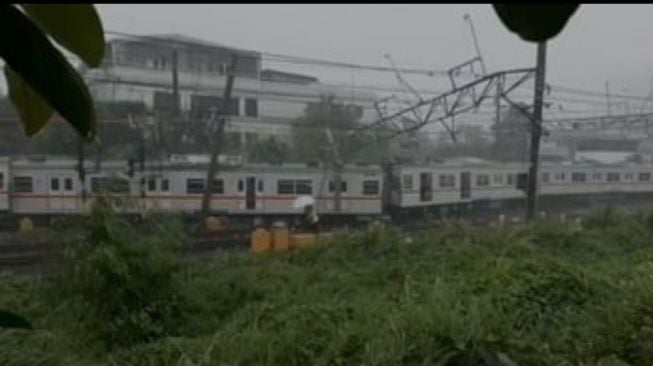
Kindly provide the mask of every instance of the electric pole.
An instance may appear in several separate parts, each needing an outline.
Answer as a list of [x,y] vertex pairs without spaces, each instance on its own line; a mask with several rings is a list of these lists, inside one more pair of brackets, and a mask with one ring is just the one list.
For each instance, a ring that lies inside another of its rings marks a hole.
[[173,112],[175,118],[179,117],[180,103],[179,93],[178,78],[178,55],[177,50],[172,50],[172,89],[174,102],[173,105]]
[[537,206],[537,200],[539,152],[542,124],[543,100],[543,96],[545,84],[546,41],[537,44],[537,57],[535,75],[534,109],[531,121],[531,134],[530,171],[528,176],[527,199],[527,219],[531,219],[535,217]]
[[334,208],[335,212],[341,212],[341,198],[342,172],[343,164],[339,153],[330,127],[327,127],[325,130],[332,152],[333,156],[334,170],[334,180],[333,182],[335,195],[335,199]]
[[201,217],[203,226],[205,220],[208,216],[210,211],[210,207],[211,191],[214,178],[219,169],[218,158],[222,150],[223,145],[225,124],[230,111],[231,102],[231,97],[235,75],[238,60],[237,55],[233,55],[224,91],[221,109],[217,114],[217,129],[215,125],[216,114],[209,125],[210,143],[210,159],[202,202],[202,206]]

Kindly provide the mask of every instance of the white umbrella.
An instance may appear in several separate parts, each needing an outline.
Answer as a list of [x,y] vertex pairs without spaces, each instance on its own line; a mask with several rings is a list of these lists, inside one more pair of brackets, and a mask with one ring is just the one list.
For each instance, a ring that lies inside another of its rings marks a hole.
[[314,198],[310,196],[304,195],[305,196],[300,196],[294,200],[293,204],[293,208],[303,208],[307,206],[313,205],[315,204],[315,200]]

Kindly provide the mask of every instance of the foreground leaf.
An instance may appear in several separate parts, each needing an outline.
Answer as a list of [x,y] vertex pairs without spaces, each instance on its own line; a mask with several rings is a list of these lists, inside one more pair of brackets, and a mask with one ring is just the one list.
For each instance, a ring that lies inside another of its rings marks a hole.
[[53,110],[47,102],[27,84],[14,72],[7,66],[4,70],[9,90],[9,97],[16,108],[24,125],[25,131],[28,136],[32,136],[45,126],[52,116]]
[[[77,72],[47,38],[38,27],[31,22],[25,15],[16,8],[10,5],[2,4],[0,8],[0,55],[15,73],[39,95],[84,137],[91,137],[95,132],[95,113],[91,96],[83,80]],[[39,120],[23,120],[27,131],[37,131],[43,126]],[[28,111],[21,111],[21,116],[30,115]],[[19,110],[24,109],[25,105],[15,105]]]
[[105,44],[104,33],[101,22],[95,8],[92,4],[47,4],[21,4],[21,6],[33,21],[65,48],[79,56],[90,68],[99,66],[104,56]]
[[581,4],[493,4],[493,8],[505,26],[511,31],[518,34],[523,40],[531,42],[541,42],[546,41],[555,37],[563,30],[568,21]]
[[11,328],[28,329],[32,329],[31,324],[27,320],[20,316],[14,313],[2,310],[0,310],[0,328]]

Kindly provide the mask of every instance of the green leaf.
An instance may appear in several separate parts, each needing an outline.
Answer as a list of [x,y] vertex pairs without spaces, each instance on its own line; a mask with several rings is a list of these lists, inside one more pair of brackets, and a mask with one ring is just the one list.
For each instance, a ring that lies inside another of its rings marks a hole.
[[505,26],[511,31],[518,34],[523,40],[537,43],[549,40],[557,36],[563,29],[571,17],[581,4],[514,4],[493,4],[493,8]]
[[61,45],[78,56],[90,67],[98,67],[103,59],[105,48],[105,42],[102,24],[94,6],[90,4],[24,4],[20,5],[32,20]]
[[9,89],[9,97],[16,108],[24,125],[25,131],[28,136],[32,136],[42,129],[52,117],[53,111],[49,104],[39,95],[15,73],[10,68],[5,66],[4,70]]
[[27,320],[20,316],[14,313],[2,310],[0,310],[0,328],[13,328],[28,329],[32,329],[31,324]]
[[[96,118],[91,96],[82,78],[37,26],[32,23],[24,14],[12,5],[0,4],[0,55],[13,72],[19,75],[22,80],[30,86],[33,92],[39,95],[84,137],[92,137],[95,133]],[[28,131],[38,131],[40,120],[23,120]]]

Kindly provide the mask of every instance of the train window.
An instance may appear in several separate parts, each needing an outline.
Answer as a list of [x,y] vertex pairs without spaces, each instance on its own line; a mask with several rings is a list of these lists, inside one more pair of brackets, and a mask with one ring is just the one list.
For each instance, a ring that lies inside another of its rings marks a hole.
[[454,187],[455,185],[455,176],[450,174],[445,174],[447,175],[440,175],[439,178],[439,186],[442,187]]
[[33,184],[32,177],[16,176],[13,181],[14,185],[13,190],[18,193],[32,193],[33,191]]
[[547,172],[543,172],[541,176],[542,178],[542,182],[546,183],[549,182],[549,173]]
[[626,173],[625,176],[625,180],[630,181],[632,181],[634,176],[633,173]]
[[493,178],[493,183],[496,184],[502,184],[503,182],[503,176],[500,174],[495,174]]
[[[340,191],[343,192],[347,192],[347,182],[345,181],[341,181],[341,186]],[[329,192],[334,192],[335,190],[335,185],[333,181],[329,181]]]
[[50,190],[53,191],[59,191],[59,183],[60,183],[58,178],[56,178],[52,177],[50,180]]
[[652,174],[648,173],[640,172],[639,175],[639,181],[650,181],[651,175]]
[[96,177],[92,177],[91,180],[91,192],[93,193],[97,193],[104,189],[106,185],[107,179],[105,178]]
[[481,174],[476,176],[476,185],[480,187],[483,186],[488,186],[489,184],[489,176],[485,174]]
[[279,180],[278,182],[278,186],[277,193],[280,194],[294,194],[294,181],[290,180]]
[[620,174],[618,173],[607,173],[607,181],[610,182],[618,182],[620,179]]
[[110,181],[109,189],[111,193],[120,193],[127,194],[130,192],[129,181],[128,181],[124,179],[116,179]]
[[65,178],[64,181],[64,190],[67,191],[72,191],[73,189],[73,182],[72,178]]
[[223,194],[224,192],[224,181],[221,179],[215,179],[214,178],[213,183],[211,186],[211,193]]
[[187,179],[186,182],[186,193],[189,194],[200,194],[204,192],[205,188],[205,180],[203,179]]
[[258,182],[258,186],[257,188],[258,192],[263,192],[264,190],[264,184],[263,180],[259,180]]
[[408,174],[402,176],[403,182],[403,188],[406,190],[412,190],[413,188],[413,176]]
[[571,176],[572,182],[585,182],[586,180],[586,174],[581,172],[573,172]]
[[309,180],[298,180],[295,182],[295,186],[296,194],[312,194],[312,182]]
[[379,182],[376,180],[365,180],[363,181],[363,185],[362,194],[365,195],[378,195],[379,193]]
[[593,176],[593,180],[598,181],[602,180],[602,174],[600,173],[594,173]]
[[560,173],[556,173],[555,178],[558,181],[564,181],[565,179],[565,173],[563,172],[558,172]]
[[161,182],[161,191],[166,192],[170,191],[169,190],[169,180],[167,179],[162,179]]
[[155,191],[156,189],[156,182],[155,178],[149,178],[147,181],[147,187],[149,192]]
[[3,189],[4,187],[4,175],[1,171],[0,173],[0,189]]
[[238,192],[243,192],[244,188],[244,183],[242,179],[238,181]]
[[[507,183],[509,186],[513,186],[515,183],[515,175],[513,174],[507,174]],[[547,174],[547,180],[548,178],[548,173],[543,173],[546,174]]]

